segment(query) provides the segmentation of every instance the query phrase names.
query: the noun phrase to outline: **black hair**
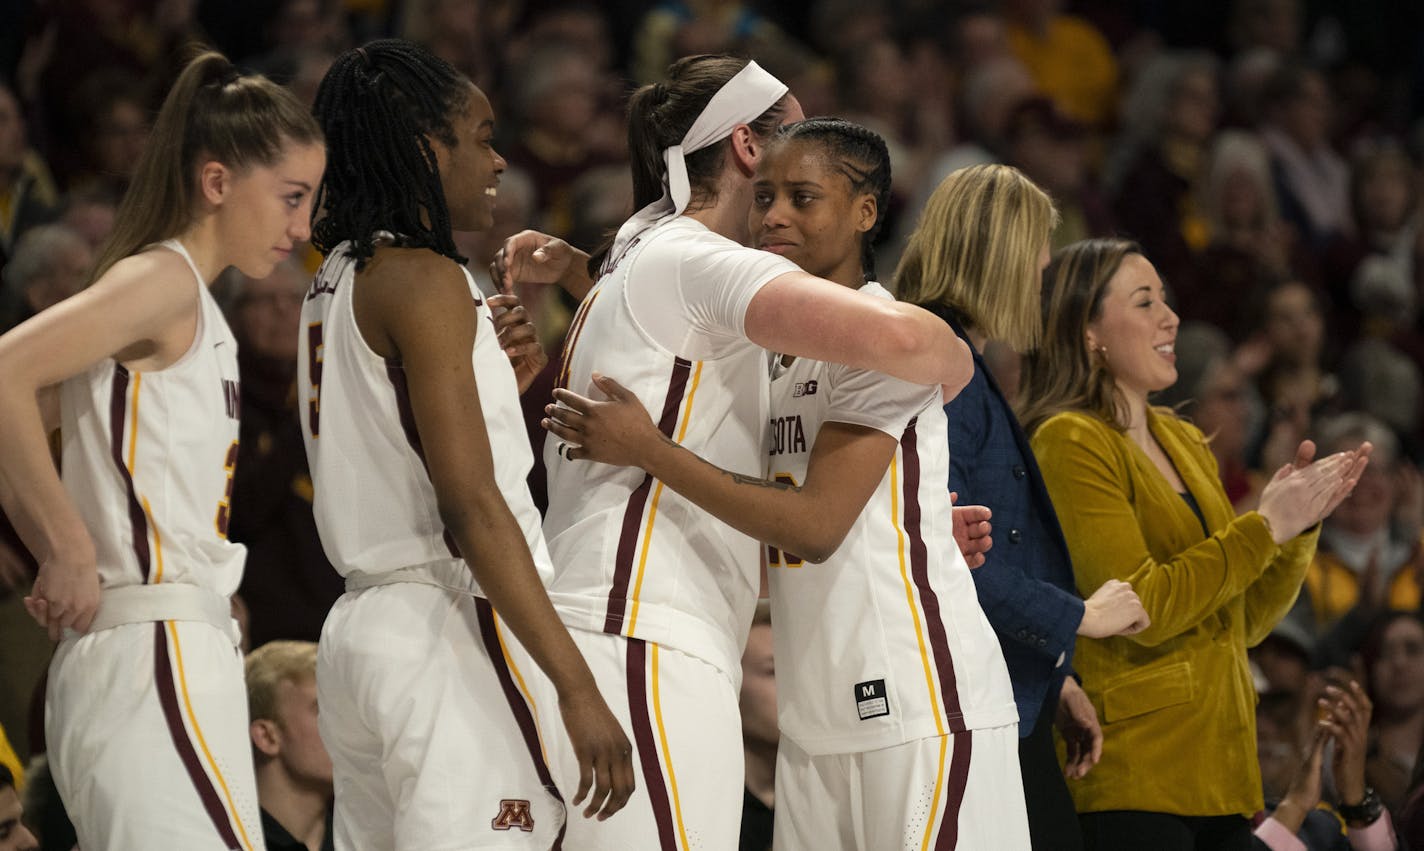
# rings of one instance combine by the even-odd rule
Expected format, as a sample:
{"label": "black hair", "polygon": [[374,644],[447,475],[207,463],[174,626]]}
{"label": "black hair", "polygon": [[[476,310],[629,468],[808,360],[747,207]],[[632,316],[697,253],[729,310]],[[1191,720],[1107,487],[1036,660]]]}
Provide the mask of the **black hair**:
{"label": "black hair", "polygon": [[874,245],[889,210],[891,187],[891,164],[887,144],[881,136],[864,126],[838,118],[812,118],[781,127],[777,137],[779,141],[814,141],[832,157],[832,165],[849,180],[854,193],[872,193],[877,205],[877,215],[874,224],[862,237],[862,270],[869,280],[875,279]]}
{"label": "black hair", "polygon": [[15,786],[15,781],[14,776],[10,768],[3,763],[0,763],[0,791]]}
{"label": "black hair", "polygon": [[328,141],[330,159],[313,208],[313,244],[325,255],[348,239],[359,270],[373,254],[376,231],[391,231],[403,246],[428,248],[463,265],[466,261],[454,244],[447,203],[430,137],[452,148],[457,142],[452,117],[469,108],[471,82],[451,65],[411,42],[384,38],[344,52],[334,62],[319,87],[313,109]]}

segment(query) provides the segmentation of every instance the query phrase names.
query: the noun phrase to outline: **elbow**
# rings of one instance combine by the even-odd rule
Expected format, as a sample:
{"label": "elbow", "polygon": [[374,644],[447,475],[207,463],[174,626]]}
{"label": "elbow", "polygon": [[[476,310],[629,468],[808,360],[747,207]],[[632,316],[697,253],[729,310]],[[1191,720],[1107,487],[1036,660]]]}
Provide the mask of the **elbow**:
{"label": "elbow", "polygon": [[848,534],[848,529],[837,530],[828,530],[800,535],[786,541],[783,550],[794,554],[803,561],[818,564],[823,563],[836,553]]}

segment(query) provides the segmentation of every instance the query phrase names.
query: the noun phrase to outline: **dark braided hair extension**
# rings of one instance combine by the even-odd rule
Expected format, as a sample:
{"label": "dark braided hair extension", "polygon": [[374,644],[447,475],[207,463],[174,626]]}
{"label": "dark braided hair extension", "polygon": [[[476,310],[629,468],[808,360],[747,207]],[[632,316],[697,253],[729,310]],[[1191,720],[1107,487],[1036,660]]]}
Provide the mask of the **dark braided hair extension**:
{"label": "dark braided hair extension", "polygon": [[850,181],[853,193],[873,193],[877,206],[877,218],[871,229],[862,236],[862,268],[867,280],[875,280],[874,245],[889,210],[891,183],[891,164],[887,145],[883,138],[864,126],[838,118],[813,118],[783,126],[778,133],[778,141],[814,141],[826,152],[834,167]]}
{"label": "dark braided hair extension", "polygon": [[468,107],[470,81],[450,65],[412,42],[385,38],[348,51],[337,58],[320,85],[313,109],[328,141],[329,157],[326,172],[315,200],[312,243],[325,255],[348,239],[359,270],[372,255],[377,231],[390,231],[404,247],[426,247],[462,264],[468,261],[455,247],[446,200],[429,136],[452,148],[457,142],[451,118]]}

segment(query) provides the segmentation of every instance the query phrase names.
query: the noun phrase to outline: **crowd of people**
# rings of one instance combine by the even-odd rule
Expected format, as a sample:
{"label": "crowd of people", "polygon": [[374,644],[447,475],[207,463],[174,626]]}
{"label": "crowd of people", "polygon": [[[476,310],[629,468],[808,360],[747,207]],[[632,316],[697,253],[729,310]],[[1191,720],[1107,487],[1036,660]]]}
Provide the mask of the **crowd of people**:
{"label": "crowd of people", "polygon": [[1184,10],[1055,0],[818,2],[796,8],[731,0],[673,2],[282,0],[253,4],[36,0],[15,4],[0,46],[0,808],[0,848],[433,848],[459,837],[585,848],[1135,848],[1424,849],[1424,210],[1424,14],[1406,4],[1219,0]]}

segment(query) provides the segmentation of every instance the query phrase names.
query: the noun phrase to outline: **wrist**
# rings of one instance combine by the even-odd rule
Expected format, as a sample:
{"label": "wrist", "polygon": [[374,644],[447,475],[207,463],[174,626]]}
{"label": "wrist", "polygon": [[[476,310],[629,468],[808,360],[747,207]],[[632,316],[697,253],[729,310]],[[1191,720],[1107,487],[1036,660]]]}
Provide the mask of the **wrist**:
{"label": "wrist", "polygon": [[1365,786],[1361,799],[1357,804],[1348,804],[1343,800],[1337,808],[1340,815],[1349,827],[1356,828],[1362,828],[1371,825],[1379,818],[1383,811],[1383,802],[1375,791],[1370,786]]}

